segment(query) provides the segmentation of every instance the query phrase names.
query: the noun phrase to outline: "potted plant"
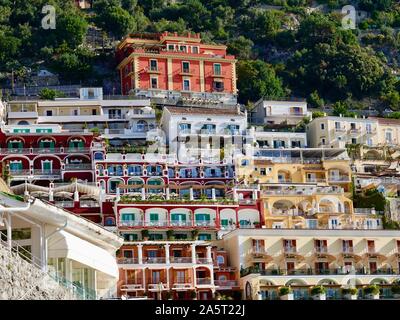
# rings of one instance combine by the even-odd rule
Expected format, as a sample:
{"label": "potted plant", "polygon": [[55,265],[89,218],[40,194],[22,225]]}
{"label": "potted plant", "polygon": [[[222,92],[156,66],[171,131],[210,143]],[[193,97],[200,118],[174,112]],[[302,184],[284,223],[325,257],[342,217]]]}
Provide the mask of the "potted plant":
{"label": "potted plant", "polygon": [[197,300],[197,295],[196,290],[195,292],[194,290],[190,292],[190,296],[193,300]]}
{"label": "potted plant", "polygon": [[380,292],[379,287],[380,286],[374,285],[370,285],[363,288],[363,292],[367,300],[368,299],[375,300],[379,299]]}
{"label": "potted plant", "polygon": [[193,230],[192,229],[191,235],[192,233],[192,239],[194,240],[198,240],[199,230],[197,229]]}
{"label": "potted plant", "polygon": [[173,292],[169,291],[167,291],[166,295],[166,299],[169,300],[173,300]]}
{"label": "potted plant", "polygon": [[392,293],[394,298],[396,299],[400,299],[400,284],[399,282],[395,284],[391,287],[391,291]]}
{"label": "potted plant", "polygon": [[357,297],[358,289],[354,287],[349,287],[351,288],[342,288],[341,293],[342,291],[343,298],[347,300],[357,300]]}
{"label": "potted plant", "polygon": [[141,231],[142,237],[142,238],[144,241],[148,241],[149,239],[149,230],[145,229]]}
{"label": "potted plant", "polygon": [[174,231],[172,230],[167,230],[166,234],[167,232],[167,239],[169,240],[173,240],[174,238]]}
{"label": "potted plant", "polygon": [[280,287],[278,292],[281,300],[294,300],[294,296],[291,287],[283,286],[284,287]]}
{"label": "potted plant", "polygon": [[256,221],[254,222],[253,223],[253,224],[255,228],[259,228],[260,226],[260,222]]}
{"label": "potted plant", "polygon": [[311,288],[311,295],[313,300],[326,300],[326,291],[325,287],[321,286],[315,286]]}

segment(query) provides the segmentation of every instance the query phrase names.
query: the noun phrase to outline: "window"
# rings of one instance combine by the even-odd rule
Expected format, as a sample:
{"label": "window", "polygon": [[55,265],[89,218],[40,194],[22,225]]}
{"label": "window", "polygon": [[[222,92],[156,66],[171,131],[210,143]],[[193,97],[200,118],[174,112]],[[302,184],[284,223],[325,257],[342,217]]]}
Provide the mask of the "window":
{"label": "window", "polygon": [[186,91],[190,91],[190,80],[188,79],[184,79],[183,82],[183,90]]}
{"label": "window", "polygon": [[340,122],[335,122],[335,129],[340,129],[341,127],[341,126]]}
{"label": "window", "polygon": [[211,240],[211,234],[199,234],[198,239],[201,240]]}
{"label": "window", "polygon": [[138,235],[136,234],[124,233],[123,235],[124,241],[137,241],[138,239]]}
{"label": "window", "polygon": [[182,62],[182,72],[185,73],[190,73],[190,63],[188,62],[184,62],[186,61]]}
{"label": "window", "polygon": [[385,139],[387,143],[391,143],[392,141],[392,132],[390,131],[386,131],[385,134]]}
{"label": "window", "polygon": [[110,110],[109,110],[108,114],[110,119],[122,119],[122,113],[121,109],[112,109]]}
{"label": "window", "polygon": [[260,175],[265,176],[266,174],[266,168],[260,168]]}
{"label": "window", "polygon": [[373,144],[373,140],[370,138],[367,139],[367,144],[368,146],[372,146]]}
{"label": "window", "polygon": [[153,71],[158,71],[158,65],[157,60],[150,60],[150,70]]}
{"label": "window", "polygon": [[221,81],[214,81],[213,84],[213,91],[221,92],[224,91],[224,83]]}
{"label": "window", "polygon": [[133,251],[131,250],[123,250],[123,254],[124,258],[132,258],[133,256]]}
{"label": "window", "polygon": [[125,213],[121,215],[121,220],[124,221],[134,221],[135,219],[135,215],[133,214],[125,214]]}
{"label": "window", "polygon": [[325,145],[326,143],[326,142],[325,138],[322,138],[321,141],[321,145]]}
{"label": "window", "polygon": [[224,256],[218,255],[217,256],[217,264],[219,265],[223,265],[225,264],[225,260]]}
{"label": "window", "polygon": [[214,75],[221,75],[222,73],[221,68],[221,64],[217,63],[216,63],[213,65]]}
{"label": "window", "polygon": [[79,110],[75,109],[74,108],[73,113],[74,116],[78,116],[79,114]]}
{"label": "window", "polygon": [[325,129],[325,125],[326,124],[322,123],[320,125],[321,130],[324,130]]}
{"label": "window", "polygon": [[157,89],[158,87],[158,78],[156,77],[151,77],[151,88],[153,89]]}
{"label": "window", "polygon": [[13,132],[16,133],[30,133],[30,129],[14,129]]}
{"label": "window", "polygon": [[18,172],[22,170],[22,161],[13,161],[11,162],[10,163],[9,168],[11,172]]}
{"label": "window", "polygon": [[52,116],[53,114],[52,110],[46,110],[46,116]]}
{"label": "window", "polygon": [[114,224],[114,219],[111,217],[107,217],[105,220],[105,226],[113,226]]}
{"label": "window", "polygon": [[199,48],[197,46],[193,46],[195,47],[192,47],[192,53],[197,54],[199,53]]}
{"label": "window", "polygon": [[350,126],[351,130],[355,130],[356,128],[356,124],[354,123],[350,123]]}
{"label": "window", "polygon": [[169,44],[168,47],[168,51],[174,51],[175,49],[175,45],[173,44]]}
{"label": "window", "polygon": [[352,144],[357,144],[357,138],[353,138],[351,139],[352,143],[351,141]]}
{"label": "window", "polygon": [[187,52],[187,47],[183,45],[181,45],[180,47],[179,45],[179,50],[182,52]]}
{"label": "window", "polygon": [[306,222],[307,228],[312,229],[317,229],[318,223],[317,219],[307,219]]}
{"label": "window", "polygon": [[97,110],[96,109],[92,109],[92,115],[97,115]]}
{"label": "window", "polygon": [[372,133],[372,127],[371,123],[367,123],[366,126],[366,132],[368,133]]}
{"label": "window", "polygon": [[52,133],[52,129],[36,129],[36,133]]}

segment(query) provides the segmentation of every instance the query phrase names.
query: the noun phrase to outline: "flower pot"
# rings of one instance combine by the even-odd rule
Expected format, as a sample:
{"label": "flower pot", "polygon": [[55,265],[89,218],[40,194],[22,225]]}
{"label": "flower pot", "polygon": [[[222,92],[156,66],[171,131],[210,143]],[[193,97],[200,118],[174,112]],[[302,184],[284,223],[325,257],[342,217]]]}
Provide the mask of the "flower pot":
{"label": "flower pot", "polygon": [[371,300],[379,300],[379,294],[367,294],[366,297],[366,299]]}
{"label": "flower pot", "polygon": [[346,294],[342,297],[344,297],[344,299],[349,300],[357,300],[357,295]]}
{"label": "flower pot", "polygon": [[322,294],[317,294],[312,296],[312,299],[315,300],[326,300],[326,294],[324,293],[320,293]]}
{"label": "flower pot", "polygon": [[291,293],[284,295],[280,296],[280,300],[294,300],[294,296],[293,293]]}

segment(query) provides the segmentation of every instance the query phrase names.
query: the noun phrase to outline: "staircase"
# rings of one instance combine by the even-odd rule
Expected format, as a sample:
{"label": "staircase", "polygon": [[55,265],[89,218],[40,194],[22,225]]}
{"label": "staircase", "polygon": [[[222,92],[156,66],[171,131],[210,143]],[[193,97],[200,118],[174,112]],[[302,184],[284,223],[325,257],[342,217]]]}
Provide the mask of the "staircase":
{"label": "staircase", "polygon": [[95,297],[86,294],[84,290],[69,282],[63,278],[54,276],[49,272],[44,272],[36,261],[31,258],[31,253],[13,241],[11,252],[7,242],[1,239],[5,239],[4,234],[0,233],[0,300],[66,300],[89,299],[95,299]]}

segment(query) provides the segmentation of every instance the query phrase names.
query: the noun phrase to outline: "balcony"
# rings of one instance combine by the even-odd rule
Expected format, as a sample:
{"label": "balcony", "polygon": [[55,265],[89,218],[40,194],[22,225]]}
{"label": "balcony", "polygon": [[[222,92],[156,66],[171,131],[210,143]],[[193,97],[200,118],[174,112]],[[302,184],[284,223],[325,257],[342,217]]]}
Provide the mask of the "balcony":
{"label": "balcony", "polygon": [[[136,284],[127,284],[121,285],[121,291],[139,291],[144,290],[143,285],[144,284],[138,283]],[[140,281],[141,280],[137,281],[140,282]]]}
{"label": "balcony", "polygon": [[361,133],[361,129],[359,128],[351,128],[349,131],[350,134],[357,134]]}
{"label": "balcony", "polygon": [[318,247],[314,248],[314,253],[319,254],[324,254],[328,253],[328,248],[326,247]]}
{"label": "balcony", "polygon": [[342,248],[342,253],[347,254],[353,254],[354,252],[354,251],[353,247],[346,247]]}
{"label": "balcony", "polygon": [[29,176],[30,176],[30,170],[28,169],[22,169],[20,170],[10,170],[10,173],[11,177]]}
{"label": "balcony", "polygon": [[342,132],[340,133],[345,132],[346,132],[346,128],[342,127],[339,127],[335,128],[336,133],[337,132]]}
{"label": "balcony", "polygon": [[89,153],[90,151],[90,149],[88,148],[65,148],[65,153]]}
{"label": "balcony", "polygon": [[216,129],[200,129],[199,131],[198,129],[198,134],[207,135],[216,134]]}
{"label": "balcony", "polygon": [[193,225],[192,221],[171,221],[170,224],[170,226],[179,227],[192,227]]}
{"label": "balcony", "polygon": [[137,264],[139,263],[138,258],[118,258],[117,261],[118,264]]}
{"label": "balcony", "polygon": [[297,254],[298,252],[296,247],[284,247],[284,253],[287,254],[285,253],[292,254]]}
{"label": "balcony", "polygon": [[34,119],[38,118],[38,113],[35,111],[12,111],[7,114],[8,119]]}
{"label": "balcony", "polygon": [[66,164],[65,167],[65,171],[88,171],[92,170],[92,165],[90,164]]}
{"label": "balcony", "polygon": [[36,179],[60,179],[61,177],[61,175],[60,170],[48,170],[38,169],[34,169],[33,171],[33,175],[34,175]]}
{"label": "balcony", "polygon": [[211,264],[214,262],[210,259],[206,258],[197,258],[196,261],[197,264]]}
{"label": "balcony", "polygon": [[162,264],[166,263],[166,258],[164,257],[144,257],[143,260],[145,263],[154,264]]}
{"label": "balcony", "polygon": [[54,204],[59,207],[68,208],[73,208],[74,206],[74,201],[56,201]]}
{"label": "balcony", "polygon": [[148,290],[153,291],[160,291],[161,288],[162,292],[164,290],[168,290],[167,284],[166,286],[167,281],[166,280],[164,281],[160,281],[160,283],[149,283],[148,286]]}
{"label": "balcony", "polygon": [[191,76],[195,74],[196,72],[196,70],[195,69],[183,68],[179,73],[179,75],[184,76]]}
{"label": "balcony", "polygon": [[157,74],[161,73],[161,70],[157,67],[159,66],[149,66],[143,69],[144,72]]}
{"label": "balcony", "polygon": [[215,280],[214,283],[216,286],[221,287],[228,288],[237,287],[239,286],[239,282],[235,280]]}
{"label": "balcony", "polygon": [[214,227],[216,226],[214,222],[206,221],[195,221],[195,226],[204,227]]}
{"label": "balcony", "polygon": [[213,285],[210,278],[197,278],[196,281],[196,285]]}
{"label": "balcony", "polygon": [[80,207],[85,208],[85,207],[92,208],[100,207],[100,205],[97,201],[89,200],[81,200],[80,203]]}
{"label": "balcony", "polygon": [[341,176],[329,176],[328,179],[329,182],[349,182],[351,181],[349,176],[343,175],[339,175]]}
{"label": "balcony", "polygon": [[173,291],[174,289],[177,290],[193,289],[193,284],[191,283],[183,283],[179,282],[177,283],[173,283],[172,287]]}
{"label": "balcony", "polygon": [[217,71],[217,73],[214,69],[214,71],[208,73],[207,76],[210,77],[219,78],[223,78],[227,77],[227,72],[225,71]]}
{"label": "balcony", "polygon": [[190,257],[170,257],[170,263],[192,263],[192,258]]}

